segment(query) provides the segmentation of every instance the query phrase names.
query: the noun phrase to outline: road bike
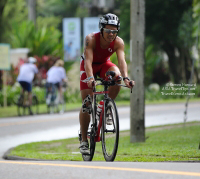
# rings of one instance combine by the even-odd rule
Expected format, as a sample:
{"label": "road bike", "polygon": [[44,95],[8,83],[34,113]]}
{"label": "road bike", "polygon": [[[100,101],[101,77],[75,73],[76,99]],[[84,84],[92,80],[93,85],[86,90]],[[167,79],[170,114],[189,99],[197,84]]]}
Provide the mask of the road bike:
{"label": "road bike", "polygon": [[[47,91],[46,103],[47,107],[47,113],[56,113],[54,112],[60,113],[64,113],[66,109],[66,105],[63,94],[61,98],[60,99],[60,94],[59,96],[58,91],[56,85],[51,83],[47,83],[46,85]],[[62,85],[62,90],[63,92],[66,91],[66,85],[64,82]]]}
{"label": "road bike", "polygon": [[[91,118],[89,130],[88,129],[87,135],[89,146],[90,154],[88,155],[82,154],[82,157],[84,161],[92,161],[95,152],[96,142],[100,142],[101,140],[103,153],[105,161],[114,161],[115,158],[117,153],[119,140],[119,117],[116,105],[114,101],[108,95],[109,91],[108,90],[109,86],[113,86],[115,85],[119,86],[128,87],[127,86],[119,84],[119,83],[122,79],[121,75],[114,79],[112,78],[115,76],[115,72],[109,70],[106,74],[106,78],[105,80],[100,78],[95,78],[95,81],[99,81],[101,82],[93,86],[93,100],[91,106],[91,110],[89,113],[91,114]],[[103,91],[96,91],[96,86],[100,86],[98,85],[102,85],[104,89]],[[97,96],[99,95],[103,95],[103,99],[101,100],[99,104],[98,103]],[[80,143],[82,140],[82,136],[80,131],[79,133],[79,139]],[[130,84],[132,86],[133,86],[131,82]],[[110,121],[108,124],[108,120]]]}
{"label": "road bike", "polygon": [[[18,117],[19,116],[26,115],[26,112],[27,110],[29,115],[35,114],[33,115],[38,114],[39,110],[39,104],[38,99],[35,93],[33,91],[32,94],[32,104],[31,106],[29,105],[28,92],[26,91],[25,90],[24,94],[21,94],[16,97],[14,101],[17,106]],[[30,110],[31,107],[31,111]],[[32,113],[30,112],[32,111]]]}

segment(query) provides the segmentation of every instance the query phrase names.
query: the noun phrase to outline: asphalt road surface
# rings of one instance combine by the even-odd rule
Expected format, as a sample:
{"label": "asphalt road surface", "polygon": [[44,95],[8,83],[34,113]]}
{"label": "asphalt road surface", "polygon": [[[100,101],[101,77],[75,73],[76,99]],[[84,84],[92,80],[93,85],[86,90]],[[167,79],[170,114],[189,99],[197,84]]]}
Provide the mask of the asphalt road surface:
{"label": "asphalt road surface", "polygon": [[[61,161],[39,161],[35,162],[31,161],[10,161],[1,159],[0,160],[0,179],[14,179],[18,178],[22,179],[41,178],[68,178],[95,178],[112,178],[158,178],[200,178],[200,163],[182,162],[160,162],[156,163],[122,162],[114,162],[110,163],[102,162],[83,162]],[[20,117],[6,118],[0,118],[0,156],[2,156],[9,148],[14,147],[20,144],[36,141],[43,141],[73,137],[78,135],[79,126],[78,111],[74,112],[69,112],[62,115],[57,114]],[[167,124],[180,123],[184,121],[185,103],[179,103],[177,104],[146,105],[145,110],[145,126],[147,127]],[[129,107],[121,107],[118,109],[120,120],[120,130],[130,129],[130,111]],[[190,102],[188,108],[187,121],[200,121],[200,102]]]}

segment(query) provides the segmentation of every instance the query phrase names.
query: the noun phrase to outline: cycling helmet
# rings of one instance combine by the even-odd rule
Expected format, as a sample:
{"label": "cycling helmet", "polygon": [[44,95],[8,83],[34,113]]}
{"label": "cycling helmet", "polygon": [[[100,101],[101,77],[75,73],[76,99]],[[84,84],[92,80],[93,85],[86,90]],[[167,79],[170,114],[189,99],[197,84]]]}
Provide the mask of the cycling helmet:
{"label": "cycling helmet", "polygon": [[37,59],[33,57],[29,57],[28,60],[29,63],[36,63],[37,61]]}
{"label": "cycling helmet", "polygon": [[114,14],[108,13],[107,14],[102,16],[100,19],[99,24],[99,29],[101,33],[102,31],[106,24],[107,25],[113,25],[117,27],[118,31],[120,30],[120,22],[119,18]]}

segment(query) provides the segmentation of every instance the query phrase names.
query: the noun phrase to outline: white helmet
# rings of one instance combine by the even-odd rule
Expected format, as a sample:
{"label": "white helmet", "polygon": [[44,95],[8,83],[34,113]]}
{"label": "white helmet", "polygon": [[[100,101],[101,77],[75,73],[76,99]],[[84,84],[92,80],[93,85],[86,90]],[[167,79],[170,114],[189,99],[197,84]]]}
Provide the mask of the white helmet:
{"label": "white helmet", "polygon": [[119,18],[114,14],[108,13],[104,15],[100,18],[99,25],[99,29],[102,33],[102,29],[105,28],[105,25],[113,25],[117,27],[118,31],[120,30],[120,22]]}
{"label": "white helmet", "polygon": [[36,63],[37,61],[37,59],[33,57],[29,57],[28,60],[29,63]]}

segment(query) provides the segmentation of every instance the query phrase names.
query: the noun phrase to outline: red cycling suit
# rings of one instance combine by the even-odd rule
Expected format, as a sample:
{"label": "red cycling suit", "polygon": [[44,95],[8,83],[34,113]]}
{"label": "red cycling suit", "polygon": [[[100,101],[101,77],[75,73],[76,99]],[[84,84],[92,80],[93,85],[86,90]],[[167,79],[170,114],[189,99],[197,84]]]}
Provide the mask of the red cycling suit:
{"label": "red cycling suit", "polygon": [[[111,66],[117,66],[110,61],[110,56],[114,53],[114,49],[115,39],[114,41],[110,43],[109,47],[105,49],[102,49],[100,46],[100,32],[94,34],[96,42],[96,46],[93,52],[93,64],[92,62],[93,75],[95,76],[97,75],[101,77],[99,78],[105,78],[105,74]],[[85,57],[81,56],[80,69],[80,90],[89,89],[90,89],[87,84],[87,77],[84,66],[84,58]]]}

